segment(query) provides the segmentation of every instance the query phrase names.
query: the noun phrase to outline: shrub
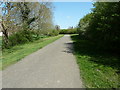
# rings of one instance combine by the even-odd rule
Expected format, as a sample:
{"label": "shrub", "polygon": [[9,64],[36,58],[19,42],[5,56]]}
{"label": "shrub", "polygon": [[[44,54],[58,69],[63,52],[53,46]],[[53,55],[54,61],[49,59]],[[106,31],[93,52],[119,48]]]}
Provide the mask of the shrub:
{"label": "shrub", "polygon": [[57,30],[53,30],[48,34],[47,35],[43,34],[42,34],[38,31],[24,30],[19,30],[19,31],[14,33],[10,35],[8,39],[9,39],[9,44],[8,42],[7,47],[4,43],[4,40],[2,46],[3,50],[5,48],[11,48],[13,46],[21,44],[24,44],[28,42],[33,42],[31,41],[37,40],[41,38],[44,38],[48,36],[55,36],[59,34],[59,31]]}
{"label": "shrub", "polygon": [[64,30],[60,30],[60,34],[77,34],[77,32],[78,34],[77,29],[62,29]]}
{"label": "shrub", "polygon": [[55,36],[59,35],[59,31],[57,30],[52,30],[49,34],[49,36]]}
{"label": "shrub", "polygon": [[[20,44],[24,44],[28,42],[31,42],[40,38],[38,34],[36,32],[28,30],[19,30],[19,31],[14,33],[9,36],[9,43],[7,47],[8,48],[9,48],[16,45]],[[4,45],[4,41],[3,40],[2,48],[6,48],[5,43]]]}

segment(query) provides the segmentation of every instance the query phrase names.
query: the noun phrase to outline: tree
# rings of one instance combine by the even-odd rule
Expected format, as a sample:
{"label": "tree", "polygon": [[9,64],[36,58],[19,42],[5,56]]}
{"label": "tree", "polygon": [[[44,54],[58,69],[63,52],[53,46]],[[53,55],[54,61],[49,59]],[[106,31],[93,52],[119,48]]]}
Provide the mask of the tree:
{"label": "tree", "polygon": [[55,28],[56,30],[60,30],[60,26],[58,25],[56,25]]}
{"label": "tree", "polygon": [[84,35],[88,29],[88,25],[89,26],[92,15],[92,13],[90,13],[86,15],[81,19],[80,19],[77,29],[77,30],[80,35]]}
{"label": "tree", "polygon": [[2,25],[2,30],[4,39],[3,41],[6,47],[7,47],[7,46],[9,42],[9,37],[11,31],[11,34],[19,31],[20,30],[38,30],[37,33],[49,34],[50,30],[55,27],[53,27],[52,16],[52,4],[49,2],[15,2],[17,3],[13,2],[2,2],[0,5],[0,6],[2,9],[2,13],[0,13],[0,14],[2,17],[1,22],[2,20],[1,27]]}
{"label": "tree", "polygon": [[68,29],[73,29],[73,26],[69,26],[71,27],[68,27]]}
{"label": "tree", "polygon": [[52,7],[53,9],[52,3],[48,2],[42,2],[44,3],[40,3],[40,7],[38,8],[40,8],[38,12],[38,13],[40,17],[38,19],[38,29],[45,33],[47,33],[52,29],[54,28],[52,18],[53,18],[52,15]]}
{"label": "tree", "polygon": [[120,19],[120,2],[108,2],[110,3],[104,2],[97,2],[93,4],[94,6],[94,7],[91,14],[86,15],[85,17],[81,19],[78,25],[78,28],[80,31],[84,31],[85,35],[86,36],[92,41],[96,43],[99,48],[109,49],[119,51],[118,49],[120,45],[120,26],[119,28],[120,22],[119,23]]}
{"label": "tree", "polygon": [[9,42],[8,37],[8,29],[12,28],[10,27],[13,22],[12,21],[10,17],[11,17],[11,12],[9,11],[11,11],[13,7],[12,8],[12,3],[8,2],[4,2],[6,3],[1,3],[2,7],[3,5],[2,10],[2,18],[0,19],[2,19],[1,23],[3,35],[3,40],[6,47],[7,47]]}

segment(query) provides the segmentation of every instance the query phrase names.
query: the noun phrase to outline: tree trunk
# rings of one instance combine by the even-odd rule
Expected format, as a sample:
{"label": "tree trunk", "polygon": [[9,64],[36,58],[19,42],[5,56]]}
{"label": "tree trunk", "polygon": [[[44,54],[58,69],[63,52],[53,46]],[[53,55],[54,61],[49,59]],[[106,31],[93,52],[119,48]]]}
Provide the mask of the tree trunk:
{"label": "tree trunk", "polygon": [[3,41],[5,45],[6,49],[7,47],[9,42],[8,37],[8,32],[3,23],[3,21],[1,25],[3,30],[2,29],[3,35]]}

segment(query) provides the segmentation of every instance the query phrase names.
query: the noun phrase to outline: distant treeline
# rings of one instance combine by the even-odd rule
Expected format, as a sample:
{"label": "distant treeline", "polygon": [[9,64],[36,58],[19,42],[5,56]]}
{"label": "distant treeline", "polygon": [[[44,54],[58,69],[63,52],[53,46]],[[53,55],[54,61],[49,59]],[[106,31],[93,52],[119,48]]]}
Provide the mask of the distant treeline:
{"label": "distant treeline", "polygon": [[81,19],[80,18],[80,22],[79,22],[77,30],[78,30],[79,34],[81,37],[82,38],[89,40],[95,44],[96,48],[101,49],[107,50],[113,52],[119,52],[120,50],[120,2],[97,2],[93,4],[94,8],[93,8],[91,13],[88,14]]}
{"label": "distant treeline", "polygon": [[78,33],[77,28],[73,28],[75,29],[63,29],[59,30],[59,33],[62,34],[77,34]]}

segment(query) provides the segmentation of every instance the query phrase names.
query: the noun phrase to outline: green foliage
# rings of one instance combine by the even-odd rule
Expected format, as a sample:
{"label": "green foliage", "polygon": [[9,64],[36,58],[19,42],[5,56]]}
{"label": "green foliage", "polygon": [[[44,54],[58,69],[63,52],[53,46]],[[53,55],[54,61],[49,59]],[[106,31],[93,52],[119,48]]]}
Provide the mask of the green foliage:
{"label": "green foliage", "polygon": [[80,20],[77,28],[78,32],[80,35],[84,35],[88,29],[91,18],[92,17],[92,13],[88,14],[81,19]]}
{"label": "green foliage", "polygon": [[120,66],[119,68],[120,62],[120,58],[118,54],[119,54],[120,50],[120,25],[119,27],[120,23],[120,2],[95,2],[94,5],[93,11],[82,18],[79,23],[77,29],[79,33],[79,36],[74,36],[72,37],[75,42],[74,41],[75,54],[77,58],[77,62],[80,67],[81,71],[81,74],[86,87],[91,88],[116,88],[120,87]]}
{"label": "green foliage", "polygon": [[52,30],[49,34],[49,36],[55,36],[59,35],[59,30]]}
{"label": "green foliage", "polygon": [[[10,35],[9,38],[9,43],[7,47],[7,48],[11,48],[13,46],[21,44],[25,44],[25,43],[34,41],[35,40],[39,40],[37,39],[45,37],[41,35],[40,35],[37,33],[33,31],[27,30],[19,30],[19,32],[16,32]],[[5,48],[5,45],[3,41],[2,48]]]}
{"label": "green foliage", "polygon": [[2,36],[0,36],[0,49],[2,45]]}
{"label": "green foliage", "polygon": [[[8,48],[10,48],[16,45],[23,44],[37,40],[43,38],[50,36],[55,36],[59,35],[59,30],[52,30],[48,32],[50,33],[46,34],[47,32],[43,34],[40,33],[42,32],[37,31],[33,30],[35,31],[27,30],[19,30],[19,31],[14,33],[9,36],[9,43],[7,47]],[[3,41],[2,48],[5,48],[5,45]]]}
{"label": "green foliage", "polygon": [[[33,40],[32,35],[27,35],[30,33],[28,32],[27,32],[28,34],[24,34],[29,36],[27,37],[28,36],[23,36],[24,33],[23,32],[21,36],[20,33],[22,32],[18,33],[17,33],[9,37],[9,39],[8,41],[8,37],[9,35],[7,34],[11,33],[9,34],[22,30],[40,30],[37,32],[42,32],[46,34],[47,36],[49,32],[50,34],[51,29],[55,28],[54,27],[53,22],[52,18],[53,20],[52,9],[53,8],[52,3],[48,2],[40,3],[42,2],[33,2],[35,3],[31,2],[3,2],[1,3],[0,4],[1,10],[3,10],[3,13],[0,13],[0,16],[4,17],[2,18],[1,18],[2,31],[4,32],[3,34],[4,44],[3,46],[7,48],[9,47],[8,42],[9,44],[10,42],[12,46],[13,46],[15,43],[16,45],[19,40],[21,44],[22,43],[28,42]],[[11,41],[12,39],[15,39],[15,41],[13,44],[13,40],[12,43],[11,42]],[[38,37],[34,35],[35,38],[39,38]],[[17,40],[15,38],[18,36]],[[11,40],[10,41],[9,43],[9,40]],[[21,38],[22,37],[24,38]]]}
{"label": "green foliage", "polygon": [[120,22],[119,23],[120,19],[120,11],[119,13],[120,7],[120,2],[96,2],[95,4],[94,2],[94,7],[92,13],[89,14],[84,17],[80,21],[78,25],[78,31],[83,34],[90,40],[95,43],[96,43],[96,47],[100,48],[98,49],[103,49],[108,50],[112,52],[114,51],[115,52],[120,51],[120,47],[119,49],[120,43],[120,26],[119,28]]}
{"label": "green foliage", "polygon": [[40,35],[41,39],[31,42],[25,44],[17,45],[9,49],[4,49],[2,55],[2,60],[0,60],[0,64],[2,62],[2,66],[0,65],[0,70],[3,69],[4,69],[8,66],[17,62],[26,56],[40,49],[41,48],[42,48],[52,42],[53,42],[63,36],[64,35],[58,35],[60,36],[51,37],[41,36]]}
{"label": "green foliage", "polygon": [[77,34],[77,29],[62,29],[61,31],[60,29],[60,34]]}
{"label": "green foliage", "polygon": [[77,59],[77,63],[78,63],[80,69],[80,73],[81,75],[86,88],[116,88],[120,87],[120,81],[119,83],[120,77],[120,69],[119,64],[120,66],[120,60],[119,56],[115,55],[112,54],[114,53],[107,52],[102,50],[100,51],[96,48],[95,44],[91,42],[90,41],[83,38],[78,35],[72,35],[71,38],[73,39],[74,43],[74,53]]}

